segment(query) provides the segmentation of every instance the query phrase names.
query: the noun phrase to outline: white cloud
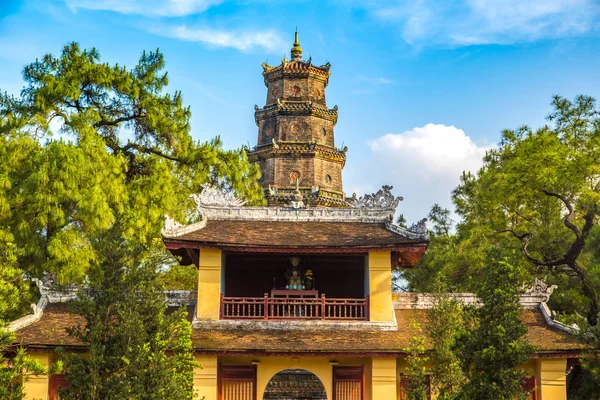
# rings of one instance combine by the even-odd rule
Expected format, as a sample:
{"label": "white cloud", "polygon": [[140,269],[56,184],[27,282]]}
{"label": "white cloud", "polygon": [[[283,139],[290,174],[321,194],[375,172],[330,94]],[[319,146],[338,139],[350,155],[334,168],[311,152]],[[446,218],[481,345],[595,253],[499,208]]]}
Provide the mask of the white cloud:
{"label": "white cloud", "polygon": [[389,1],[372,4],[370,10],[378,18],[398,26],[405,41],[416,46],[439,45],[464,46],[478,44],[507,44],[536,41],[542,39],[578,36],[599,30],[600,5],[594,0],[458,0],[451,1],[443,0],[426,1],[418,0],[399,0],[390,6]]}
{"label": "white cloud", "polygon": [[[399,134],[389,133],[369,142],[368,145],[371,151],[371,158],[364,164],[368,167],[361,168],[362,173],[353,178],[359,184],[356,188],[362,193],[374,191],[383,184],[393,185],[395,193],[404,196],[397,211],[404,214],[411,223],[427,215],[432,205],[436,203],[452,210],[450,193],[458,184],[463,171],[477,172],[482,164],[482,159],[489,146],[479,146],[461,129],[441,124],[429,124]],[[353,188],[351,183],[346,190]]]}
{"label": "white cloud", "polygon": [[428,124],[422,127],[418,127],[400,134],[389,133],[370,142],[369,146],[372,152],[378,156],[390,159],[399,159],[403,163],[419,167],[419,171],[414,171],[426,178],[434,178],[442,176],[446,178],[460,175],[463,170],[476,171],[481,164],[481,159],[485,154],[486,148],[477,146],[464,131],[453,126]]}
{"label": "white cloud", "polygon": [[257,47],[262,48],[268,52],[276,52],[285,51],[285,43],[281,37],[273,31],[232,31],[218,30],[207,28],[191,28],[184,26],[176,26],[176,27],[157,29],[151,30],[155,33],[164,36],[192,42],[197,42],[216,47],[224,47],[233,48],[242,51],[250,51]]}
{"label": "white cloud", "polygon": [[358,79],[359,81],[377,85],[392,85],[396,83],[394,80],[388,78],[382,77],[374,77],[360,76]]}
{"label": "white cloud", "polygon": [[213,6],[221,3],[224,0],[66,0],[67,5],[74,11],[78,9],[83,9],[113,11],[118,13],[127,14],[136,14],[148,16],[177,17],[200,13]]}

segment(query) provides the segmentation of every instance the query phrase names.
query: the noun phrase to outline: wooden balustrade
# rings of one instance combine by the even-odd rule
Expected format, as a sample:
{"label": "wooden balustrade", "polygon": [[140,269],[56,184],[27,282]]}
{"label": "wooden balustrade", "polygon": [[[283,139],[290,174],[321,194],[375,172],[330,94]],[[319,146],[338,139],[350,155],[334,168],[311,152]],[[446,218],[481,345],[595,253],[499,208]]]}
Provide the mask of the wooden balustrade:
{"label": "wooden balustrade", "polygon": [[335,320],[369,320],[369,297],[362,299],[327,298],[323,295],[313,298],[286,298],[270,297],[266,294],[262,297],[226,297],[221,293],[221,308],[220,315],[221,319],[256,319],[273,320],[292,319]]}

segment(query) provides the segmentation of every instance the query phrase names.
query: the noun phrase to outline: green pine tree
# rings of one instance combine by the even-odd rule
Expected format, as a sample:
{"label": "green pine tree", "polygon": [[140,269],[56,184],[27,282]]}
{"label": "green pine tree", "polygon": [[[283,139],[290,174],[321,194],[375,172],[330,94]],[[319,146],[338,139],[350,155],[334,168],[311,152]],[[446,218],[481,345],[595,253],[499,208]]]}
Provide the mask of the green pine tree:
{"label": "green pine tree", "polygon": [[244,150],[224,150],[219,137],[207,142],[197,142],[191,136],[190,109],[184,105],[182,93],[166,93],[168,81],[163,55],[158,51],[142,53],[138,63],[132,69],[102,62],[96,49],[84,50],[72,42],[57,56],[48,54],[24,68],[25,87],[18,97],[0,94],[0,242],[11,242],[16,247],[17,267],[25,276],[41,278],[43,270],[55,274],[59,283],[83,282],[91,267],[103,258],[92,243],[119,220],[123,239],[146,246],[149,252],[165,251],[159,236],[166,213],[184,223],[197,218],[189,195],[199,192],[202,184],[209,183],[260,204],[263,200],[263,192],[257,181],[260,175],[258,167],[249,163]]}
{"label": "green pine tree", "polygon": [[193,368],[197,366],[193,359],[191,335],[192,331],[184,309],[167,315],[167,302],[157,279],[156,267],[141,260],[144,251],[123,240],[118,224],[95,243],[103,259],[90,270],[90,289],[71,305],[74,312],[84,317],[84,323],[71,329],[69,333],[89,347],[88,358],[77,354],[64,354],[64,371],[69,377],[70,387],[64,391],[61,398],[82,400],[137,399],[193,399]]}
{"label": "green pine tree", "polygon": [[456,336],[463,326],[462,306],[455,300],[449,297],[445,294],[437,294],[435,300],[434,306],[430,311],[428,319],[429,336],[431,339],[432,347],[431,358],[433,366],[431,372],[431,380],[432,391],[437,394],[437,400],[450,400],[456,398],[456,395],[461,391],[466,379],[461,369],[461,361],[456,351]]}
{"label": "green pine tree", "polygon": [[465,312],[466,323],[457,338],[456,345],[463,372],[467,380],[457,397],[458,399],[501,400],[513,400],[517,398],[525,398],[527,394],[523,393],[522,380],[526,373],[519,367],[529,360],[534,350],[525,339],[527,329],[519,319],[522,308],[519,302],[519,289],[522,285],[521,273],[515,267],[504,261],[495,261],[491,257],[485,272],[486,278],[482,283],[477,293],[482,303],[479,307],[472,307]]}
{"label": "green pine tree", "polygon": [[408,400],[427,400],[429,395],[429,378],[427,372],[426,364],[429,360],[429,356],[426,355],[425,342],[421,326],[418,324],[412,324],[411,327],[415,333],[410,339],[409,343],[409,347],[405,349],[407,356],[406,360],[408,365],[405,371],[407,385],[405,389]]}

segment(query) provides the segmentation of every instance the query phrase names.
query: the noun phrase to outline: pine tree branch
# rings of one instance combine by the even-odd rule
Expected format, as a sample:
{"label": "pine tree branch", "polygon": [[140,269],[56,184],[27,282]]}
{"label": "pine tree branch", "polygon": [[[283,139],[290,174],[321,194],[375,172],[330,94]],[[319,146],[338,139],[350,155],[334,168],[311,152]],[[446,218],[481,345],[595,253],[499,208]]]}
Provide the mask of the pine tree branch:
{"label": "pine tree branch", "polygon": [[134,113],[134,114],[117,118],[112,120],[106,119],[102,119],[93,126],[96,128],[108,127],[108,126],[112,127],[116,126],[121,123],[125,122],[129,122],[143,117],[145,116],[140,113]]}
{"label": "pine tree branch", "polygon": [[564,225],[572,231],[573,231],[577,238],[580,238],[581,232],[579,228],[570,221],[574,215],[574,209],[570,201],[565,197],[559,194],[548,191],[542,189],[541,191],[548,196],[554,197],[560,199],[563,203],[569,212],[565,217],[563,221]]}
{"label": "pine tree branch", "polygon": [[121,147],[120,150],[127,153],[132,149],[134,149],[143,153],[149,154],[153,154],[166,159],[186,165],[190,165],[188,161],[181,158],[171,156],[160,151],[150,147],[146,147],[133,142],[129,142],[126,146]]}

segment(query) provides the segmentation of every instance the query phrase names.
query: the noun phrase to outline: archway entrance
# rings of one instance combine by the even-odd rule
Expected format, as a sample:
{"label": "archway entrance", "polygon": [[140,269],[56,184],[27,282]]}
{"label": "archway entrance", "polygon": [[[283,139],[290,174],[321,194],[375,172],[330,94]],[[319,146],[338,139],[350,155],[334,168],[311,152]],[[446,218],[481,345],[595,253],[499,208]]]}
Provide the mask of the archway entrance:
{"label": "archway entrance", "polygon": [[302,369],[287,369],[276,374],[268,383],[264,393],[263,400],[327,400],[325,389],[322,383],[317,376],[310,372]]}

